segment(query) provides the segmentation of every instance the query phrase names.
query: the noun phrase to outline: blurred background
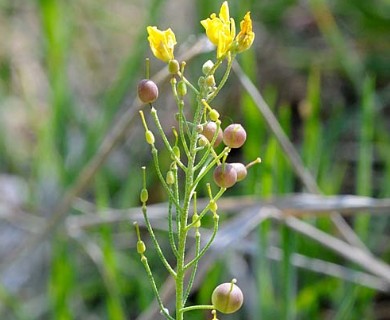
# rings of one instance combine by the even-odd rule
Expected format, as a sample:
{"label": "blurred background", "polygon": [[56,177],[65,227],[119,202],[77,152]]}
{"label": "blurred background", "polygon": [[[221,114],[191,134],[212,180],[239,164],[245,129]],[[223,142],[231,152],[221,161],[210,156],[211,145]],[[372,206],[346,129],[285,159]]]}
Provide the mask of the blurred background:
{"label": "blurred background", "polygon": [[[172,28],[177,36],[178,52],[187,53],[203,32],[199,21],[218,11],[222,1],[136,0],[35,0],[0,0],[0,319],[157,319],[162,317],[154,312],[154,296],[135,248],[136,240],[132,220],[142,220],[137,209],[142,178],[140,166],[147,165],[151,209],[158,237],[168,251],[163,202],[167,199],[157,181],[138,115],[126,124],[122,137],[104,152],[99,147],[126,116],[136,97],[137,82],[145,76],[144,58],[150,57],[152,75],[165,66],[152,57],[147,41],[146,26],[155,24],[161,29]],[[238,58],[240,66],[261,93],[323,194],[331,196],[350,194],[385,203],[385,210],[373,215],[371,210],[347,214],[345,221],[358,235],[366,249],[385,263],[390,261],[390,105],[390,6],[387,0],[362,1],[358,0],[229,0],[230,13],[237,25],[247,11],[251,11],[256,37],[253,47]],[[219,315],[219,319],[390,319],[390,282],[329,249],[326,242],[316,242],[282,223],[260,218],[247,233],[237,221],[251,215],[266,200],[276,204],[293,193],[313,192],[297,174],[256,104],[241,83],[242,78],[233,72],[215,103],[225,126],[233,122],[241,122],[249,133],[246,145],[231,156],[236,160],[248,163],[260,155],[263,164],[251,168],[247,179],[227,192],[227,197],[234,205],[222,202],[221,227],[228,240],[222,254],[216,249],[206,256],[190,299],[190,303],[208,304],[215,285],[237,277],[247,300],[238,315]],[[160,85],[159,114],[168,133],[174,122],[175,104],[169,92],[169,81],[163,80]],[[172,296],[169,280],[145,232],[143,238],[148,246],[148,258],[169,306]],[[328,212],[315,216],[306,212],[301,220],[333,237],[339,236]],[[216,56],[206,48],[188,61],[187,76],[196,84],[203,62]],[[211,319],[210,312],[188,312],[186,319]],[[205,238],[209,229],[205,220]],[[307,203],[302,201],[303,212]]]}

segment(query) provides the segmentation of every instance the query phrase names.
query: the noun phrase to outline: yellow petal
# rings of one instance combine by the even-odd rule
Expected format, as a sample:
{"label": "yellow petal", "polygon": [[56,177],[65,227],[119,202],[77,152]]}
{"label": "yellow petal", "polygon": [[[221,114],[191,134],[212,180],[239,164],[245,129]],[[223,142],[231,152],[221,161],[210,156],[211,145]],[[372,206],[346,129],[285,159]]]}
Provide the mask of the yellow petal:
{"label": "yellow petal", "polygon": [[247,12],[243,19],[240,23],[240,27],[241,29],[236,39],[237,43],[237,52],[241,52],[247,50],[252,44],[254,40],[255,36],[254,32],[252,30],[252,21],[250,17],[250,12]]}
{"label": "yellow petal", "polygon": [[149,35],[148,39],[150,44],[151,49],[154,55],[159,59],[165,62],[167,62],[174,59],[174,47],[176,44],[176,40],[175,35],[170,28],[164,31],[159,30],[157,27],[153,26],[154,27],[148,26],[147,31]]}
{"label": "yellow petal", "polygon": [[227,1],[225,1],[221,6],[220,10],[219,17],[223,22],[224,23],[229,24],[230,20],[229,11],[229,9]]}

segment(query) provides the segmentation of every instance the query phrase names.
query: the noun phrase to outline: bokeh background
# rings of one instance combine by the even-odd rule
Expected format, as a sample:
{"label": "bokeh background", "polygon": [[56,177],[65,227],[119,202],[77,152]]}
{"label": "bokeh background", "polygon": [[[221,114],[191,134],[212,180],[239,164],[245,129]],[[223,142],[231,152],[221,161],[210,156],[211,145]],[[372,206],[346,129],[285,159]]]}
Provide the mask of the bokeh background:
{"label": "bokeh background", "polygon": [[[163,203],[166,199],[153,171],[149,147],[145,144],[143,129],[137,114],[126,126],[121,138],[104,151],[99,147],[126,118],[136,96],[136,83],[145,76],[144,58],[150,57],[152,75],[165,66],[152,57],[147,42],[146,25],[174,29],[179,43],[178,52],[187,53],[203,32],[199,21],[218,11],[222,1],[136,0],[35,0],[0,0],[0,319],[156,319],[162,316],[154,313],[153,294],[135,248],[136,239],[132,221],[139,218],[139,193],[142,179],[140,166],[148,165],[148,184],[158,237],[167,249]],[[323,194],[331,196],[350,194],[363,197],[350,198],[349,206],[359,205],[353,201],[370,200],[373,205],[358,213],[352,210],[343,218],[361,239],[363,246],[384,263],[384,275],[367,272],[363,265],[371,263],[369,258],[359,265],[329,249],[327,241],[319,243],[283,223],[269,219],[259,220],[247,233],[241,220],[268,200],[274,205],[283,200],[289,208],[292,193],[301,195],[302,221],[334,238],[339,236],[328,210],[319,216],[308,213],[304,193],[310,191],[291,165],[291,156],[282,150],[279,141],[234,71],[214,105],[221,114],[223,126],[233,122],[241,122],[249,133],[246,145],[231,156],[246,163],[260,156],[263,164],[251,168],[247,179],[227,192],[227,202],[222,202],[221,225],[227,239],[206,257],[191,297],[191,303],[209,304],[212,290],[218,284],[237,277],[246,297],[246,303],[237,315],[219,315],[219,319],[390,319],[389,281],[390,237],[389,203],[390,191],[390,6],[387,0],[362,1],[358,0],[230,0],[230,14],[238,22],[250,9],[256,35],[253,48],[237,58],[241,67],[262,95]],[[174,122],[175,106],[169,92],[169,82],[165,80],[160,83],[159,114],[168,133]],[[148,257],[168,305],[171,298],[168,277],[145,233],[143,237],[148,245]],[[187,77],[196,83],[203,63],[216,55],[206,46],[187,63]],[[188,313],[188,319],[212,319],[209,312]]]}

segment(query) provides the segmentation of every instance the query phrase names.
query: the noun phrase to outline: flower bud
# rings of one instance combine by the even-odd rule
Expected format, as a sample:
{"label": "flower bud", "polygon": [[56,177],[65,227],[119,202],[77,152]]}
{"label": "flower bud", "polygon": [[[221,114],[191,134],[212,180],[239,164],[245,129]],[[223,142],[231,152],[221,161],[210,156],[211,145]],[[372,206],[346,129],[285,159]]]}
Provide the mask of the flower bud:
{"label": "flower bud", "polygon": [[170,74],[177,74],[180,69],[180,66],[178,61],[174,59],[168,62],[168,70]]}
{"label": "flower bud", "polygon": [[[211,142],[215,135],[218,127],[216,123],[212,121],[209,122],[203,126],[202,135],[206,137],[207,138],[209,142]],[[223,137],[223,133],[221,129],[222,128],[219,128],[217,136],[213,146],[216,147],[222,142]]]}
{"label": "flower bud", "polygon": [[209,60],[205,62],[202,67],[202,71],[204,75],[208,75],[210,71],[211,71],[214,66],[214,63],[210,60]]}
{"label": "flower bud", "polygon": [[237,181],[237,174],[232,165],[225,163],[224,163],[217,166],[214,171],[213,176],[215,182],[219,187],[228,188],[233,186]]}
{"label": "flower bud", "polygon": [[218,120],[220,115],[219,114],[217,110],[213,109],[211,109],[209,113],[209,117],[213,122],[214,120],[214,122]]}
{"label": "flower bud", "polygon": [[158,88],[156,84],[151,80],[147,79],[144,79],[139,82],[138,87],[138,96],[140,100],[144,103],[151,103],[155,101],[158,97]]}
{"label": "flower bud", "polygon": [[214,87],[216,84],[215,79],[213,75],[210,75],[206,77],[205,82],[208,87]]}
{"label": "flower bud", "polygon": [[224,283],[216,287],[212,294],[212,303],[216,310],[222,313],[228,314],[233,313],[240,309],[243,303],[244,298],[241,289],[233,282],[231,283]]}
{"label": "flower bud", "polygon": [[241,147],[244,143],[246,139],[246,132],[244,128],[239,124],[232,124],[225,128],[225,129],[223,133],[223,140],[226,146],[230,147],[231,148],[237,148]]}

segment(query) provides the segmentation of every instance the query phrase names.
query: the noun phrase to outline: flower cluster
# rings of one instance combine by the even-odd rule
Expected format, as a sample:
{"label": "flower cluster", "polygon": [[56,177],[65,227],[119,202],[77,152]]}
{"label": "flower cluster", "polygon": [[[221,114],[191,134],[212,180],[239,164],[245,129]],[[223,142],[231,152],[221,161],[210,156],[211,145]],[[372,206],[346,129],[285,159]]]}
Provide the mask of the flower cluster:
{"label": "flower cluster", "polygon": [[[143,112],[140,113],[145,132],[145,140],[151,146],[154,164],[161,183],[168,195],[168,229],[170,245],[176,260],[175,267],[171,266],[161,249],[147,215],[148,192],[146,186],[146,168],[143,167],[143,186],[140,196],[146,226],[162,263],[175,280],[176,298],[175,318],[171,316],[168,310],[162,302],[146,257],[146,245],[141,239],[138,225],[136,224],[137,238],[137,250],[145,267],[160,306],[161,313],[169,320],[183,320],[185,312],[197,309],[212,309],[213,319],[217,319],[217,311],[223,313],[232,313],[238,310],[243,302],[243,294],[234,281],[218,286],[212,294],[211,305],[192,306],[186,307],[186,302],[191,290],[197,269],[198,262],[210,247],[217,233],[219,220],[217,200],[223,195],[226,190],[245,178],[249,167],[260,162],[260,157],[247,165],[227,161],[231,149],[242,147],[246,140],[247,134],[243,126],[237,123],[229,124],[222,130],[219,111],[212,107],[212,102],[227,81],[235,55],[248,49],[252,44],[255,36],[252,30],[252,23],[249,11],[240,24],[240,32],[236,35],[234,18],[230,18],[228,3],[223,2],[218,17],[215,13],[201,22],[210,41],[217,46],[217,58],[215,62],[208,60],[202,65],[202,73],[195,86],[185,76],[185,62],[178,63],[173,53],[177,38],[171,29],[163,31],[154,26],[147,27],[148,38],[152,52],[155,57],[168,64],[168,69],[171,75],[171,87],[178,109],[176,116],[177,127],[173,129],[173,142],[165,133],[160,122],[156,109],[153,104],[157,101],[159,91],[157,85],[150,79],[142,79],[138,85],[138,96],[142,102],[151,106],[151,116],[160,137],[170,156],[170,166],[161,170],[155,136],[149,128]],[[197,208],[197,190],[209,171],[213,173],[214,186],[206,182],[209,203],[198,213]],[[204,215],[212,213],[214,224],[212,235],[202,248],[200,228]],[[195,255],[188,258],[186,250],[187,237],[191,229],[195,231]],[[186,100],[197,102],[194,112],[188,120],[188,112],[184,112]],[[216,79],[215,72],[227,59],[226,71],[220,80]],[[183,99],[190,91],[195,95],[195,99]],[[187,272],[191,272],[189,282],[185,284],[184,279]],[[213,192],[216,187],[219,191]]]}
{"label": "flower cluster", "polygon": [[[252,30],[252,21],[250,17],[250,12],[247,12],[240,24],[240,32],[236,35],[235,22],[233,18],[230,18],[228,4],[226,0],[222,5],[218,16],[214,13],[210,14],[210,18],[201,21],[202,26],[205,28],[206,34],[209,39],[217,48],[217,58],[220,59],[226,57],[230,52],[235,53],[240,53],[250,48],[256,36]],[[176,40],[175,35],[170,28],[164,31],[159,30],[156,26],[150,26],[146,29],[149,35],[148,39],[153,53],[157,58],[165,62],[168,62],[174,59],[174,47],[176,44]]]}

